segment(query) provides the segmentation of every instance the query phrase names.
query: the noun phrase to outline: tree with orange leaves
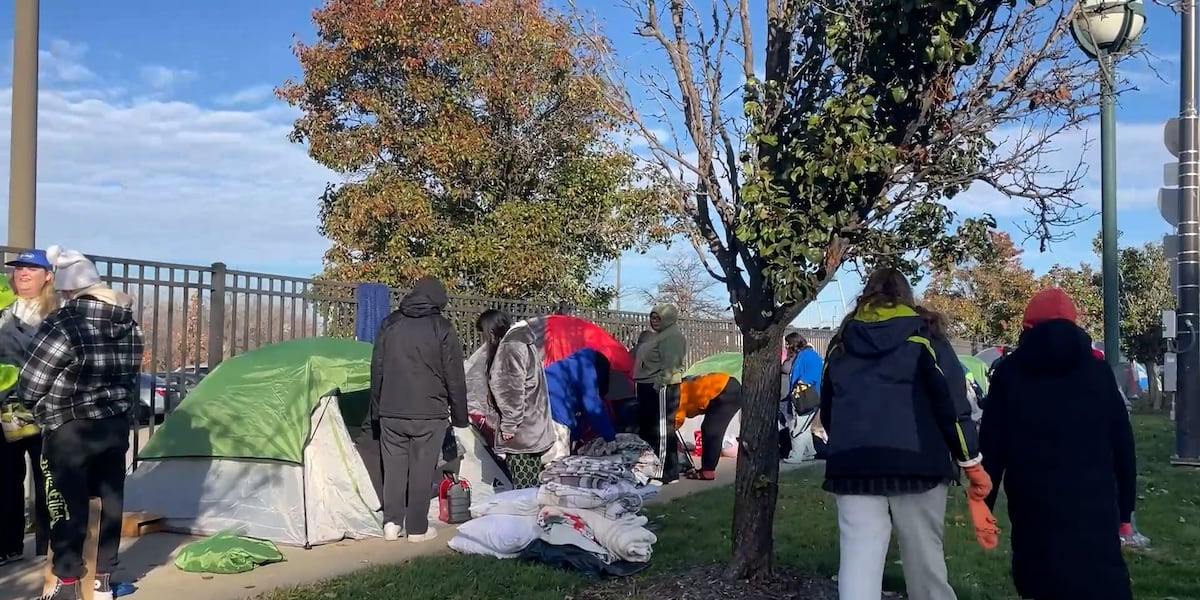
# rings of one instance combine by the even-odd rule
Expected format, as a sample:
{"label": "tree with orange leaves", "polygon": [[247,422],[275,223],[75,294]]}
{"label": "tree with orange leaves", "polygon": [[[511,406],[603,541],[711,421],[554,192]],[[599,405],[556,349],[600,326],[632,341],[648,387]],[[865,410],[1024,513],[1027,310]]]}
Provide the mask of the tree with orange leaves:
{"label": "tree with orange leaves", "polygon": [[936,267],[921,300],[928,306],[946,314],[953,337],[995,344],[1015,345],[1020,333],[1024,308],[1040,285],[1032,270],[1025,268],[1021,260],[1022,251],[1005,232],[991,231],[991,243],[981,256],[963,264]]}
{"label": "tree with orange leaves", "polygon": [[601,73],[599,53],[608,48],[574,29],[569,15],[556,13],[539,0],[411,0],[383,3],[372,0],[329,0],[313,14],[319,41],[295,46],[305,76],[280,87],[278,95],[304,112],[294,125],[292,140],[307,144],[312,158],[349,179],[329,186],[321,200],[321,230],[333,243],[325,257],[325,276],[340,279],[366,279],[402,286],[422,275],[437,275],[457,291],[480,295],[604,304],[612,291],[591,285],[600,268],[631,247],[666,239],[670,232],[664,219],[677,195],[665,177],[640,167],[638,159],[618,142],[627,123],[604,101],[613,91]]}

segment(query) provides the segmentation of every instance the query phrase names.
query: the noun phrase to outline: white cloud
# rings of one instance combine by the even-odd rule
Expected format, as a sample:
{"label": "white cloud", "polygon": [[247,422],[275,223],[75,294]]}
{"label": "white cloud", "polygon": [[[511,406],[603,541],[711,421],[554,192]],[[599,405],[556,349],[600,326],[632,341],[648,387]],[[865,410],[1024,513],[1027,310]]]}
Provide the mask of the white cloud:
{"label": "white cloud", "polygon": [[159,65],[147,65],[140,68],[140,74],[144,82],[153,89],[160,91],[169,89],[179,84],[188,82],[196,78],[196,73],[186,69],[175,69]]}
{"label": "white cloud", "polygon": [[[53,38],[49,43],[48,49],[39,50],[39,77],[51,83],[60,82],[67,82],[71,83],[88,81],[95,78],[95,74],[82,63],[87,51],[86,45]],[[11,50],[9,56],[13,56]]]}
{"label": "white cloud", "polygon": [[[307,270],[317,269],[327,243],[317,232],[317,199],[327,183],[340,177],[309,159],[304,148],[286,140],[295,112],[280,103],[255,110],[214,110],[183,101],[148,99],[137,89],[128,93],[90,81],[61,79],[53,85],[43,85],[39,95],[38,245],[61,244],[101,255],[204,264],[219,260],[231,265],[290,265]],[[11,88],[0,90],[0,178],[8,180]],[[55,69],[63,73],[91,72],[85,65],[69,66],[77,46],[51,44],[49,51]],[[152,79],[148,83],[178,82],[179,71],[167,69],[172,76]],[[6,221],[7,211],[0,211],[0,223]]]}
{"label": "white cloud", "polygon": [[221,106],[232,106],[255,105],[260,104],[274,97],[275,89],[273,85],[263,84],[245,88],[231,93],[222,95],[215,98],[215,103]]}

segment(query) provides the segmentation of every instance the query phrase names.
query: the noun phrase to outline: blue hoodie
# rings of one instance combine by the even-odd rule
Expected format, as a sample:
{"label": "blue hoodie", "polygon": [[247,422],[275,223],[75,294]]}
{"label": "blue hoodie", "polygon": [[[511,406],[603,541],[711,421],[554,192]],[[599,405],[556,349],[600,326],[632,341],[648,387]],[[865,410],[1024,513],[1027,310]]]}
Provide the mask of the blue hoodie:
{"label": "blue hoodie", "polygon": [[607,441],[615,440],[615,431],[606,404],[601,396],[597,372],[597,361],[601,356],[599,352],[589,348],[584,348],[547,366],[545,370],[552,417],[555,422],[568,427],[571,431],[572,440],[579,440],[582,435],[582,425],[577,419],[577,415],[582,416],[591,429]]}
{"label": "blue hoodie", "polygon": [[811,346],[807,346],[798,353],[793,362],[789,390],[794,390],[797,383],[801,381],[812,388],[813,394],[819,394],[822,376],[823,360],[820,354]]}

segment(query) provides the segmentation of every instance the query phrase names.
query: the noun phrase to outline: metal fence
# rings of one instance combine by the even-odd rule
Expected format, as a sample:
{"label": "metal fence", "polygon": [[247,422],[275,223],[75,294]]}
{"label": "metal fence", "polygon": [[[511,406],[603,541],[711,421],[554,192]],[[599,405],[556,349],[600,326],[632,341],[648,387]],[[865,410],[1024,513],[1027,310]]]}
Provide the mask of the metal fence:
{"label": "metal fence", "polygon": [[[323,335],[352,337],[357,310],[356,284],[228,269],[222,262],[204,266],[90,255],[106,282],[135,298],[134,312],[146,335],[145,370],[155,372],[186,371],[203,372],[225,359],[274,342]],[[468,296],[452,296],[447,312],[464,342],[464,352],[471,352],[482,343],[474,324],[478,316],[487,309],[501,309],[520,319],[562,311],[562,305]],[[680,326],[689,341],[689,362],[721,351],[741,351],[741,333],[731,320],[681,319]],[[571,313],[599,324],[627,346],[648,326],[648,314],[574,307]],[[833,332],[829,329],[798,329],[822,354]],[[979,344],[955,342],[956,349],[963,353],[973,353]],[[397,306],[405,290],[392,289],[392,305]],[[20,251],[16,248],[0,247],[6,254]]]}

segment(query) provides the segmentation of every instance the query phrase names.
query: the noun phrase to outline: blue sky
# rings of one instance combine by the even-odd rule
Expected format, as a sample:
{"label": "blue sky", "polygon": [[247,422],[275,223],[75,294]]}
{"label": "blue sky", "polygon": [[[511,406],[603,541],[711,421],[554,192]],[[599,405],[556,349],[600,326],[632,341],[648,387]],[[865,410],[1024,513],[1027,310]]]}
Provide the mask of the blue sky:
{"label": "blue sky", "polygon": [[[318,0],[204,0],[124,0],[120,2],[68,2],[42,1],[39,127],[39,245],[59,243],[95,254],[200,264],[219,260],[238,268],[308,276],[318,270],[325,242],[317,232],[317,196],[335,176],[309,159],[302,148],[285,139],[295,112],[272,97],[272,88],[300,71],[291,50],[293,38],[312,39],[311,12]],[[1143,38],[1164,81],[1155,77],[1146,61],[1134,61],[1125,72],[1140,89],[1121,96],[1118,112],[1119,216],[1123,245],[1158,239],[1169,230],[1156,211],[1163,162],[1173,160],[1162,145],[1162,123],[1178,111],[1178,19],[1170,10],[1148,2],[1149,23]],[[645,68],[654,56],[632,32],[632,20],[619,2],[583,1],[603,22],[627,68]],[[1031,243],[1024,259],[1040,272],[1055,264],[1094,260],[1089,242],[1099,227],[1099,217],[1075,228],[1075,238],[1040,255]],[[850,301],[861,285],[855,275],[846,275],[840,287],[832,284],[800,320],[807,324],[840,319],[842,294]],[[1018,204],[970,193],[956,207],[964,216],[989,211],[1013,232],[1024,217]],[[11,41],[0,56],[0,176],[7,182],[11,57]],[[630,254],[623,261],[623,285],[628,289],[654,287],[654,257]],[[1086,158],[1091,169],[1080,198],[1099,207],[1098,144],[1092,144]],[[1098,138],[1098,125],[1058,140],[1066,155],[1077,155],[1085,140]],[[0,0],[0,34],[12,40],[13,0]],[[625,308],[641,307],[633,293],[625,299]]]}

